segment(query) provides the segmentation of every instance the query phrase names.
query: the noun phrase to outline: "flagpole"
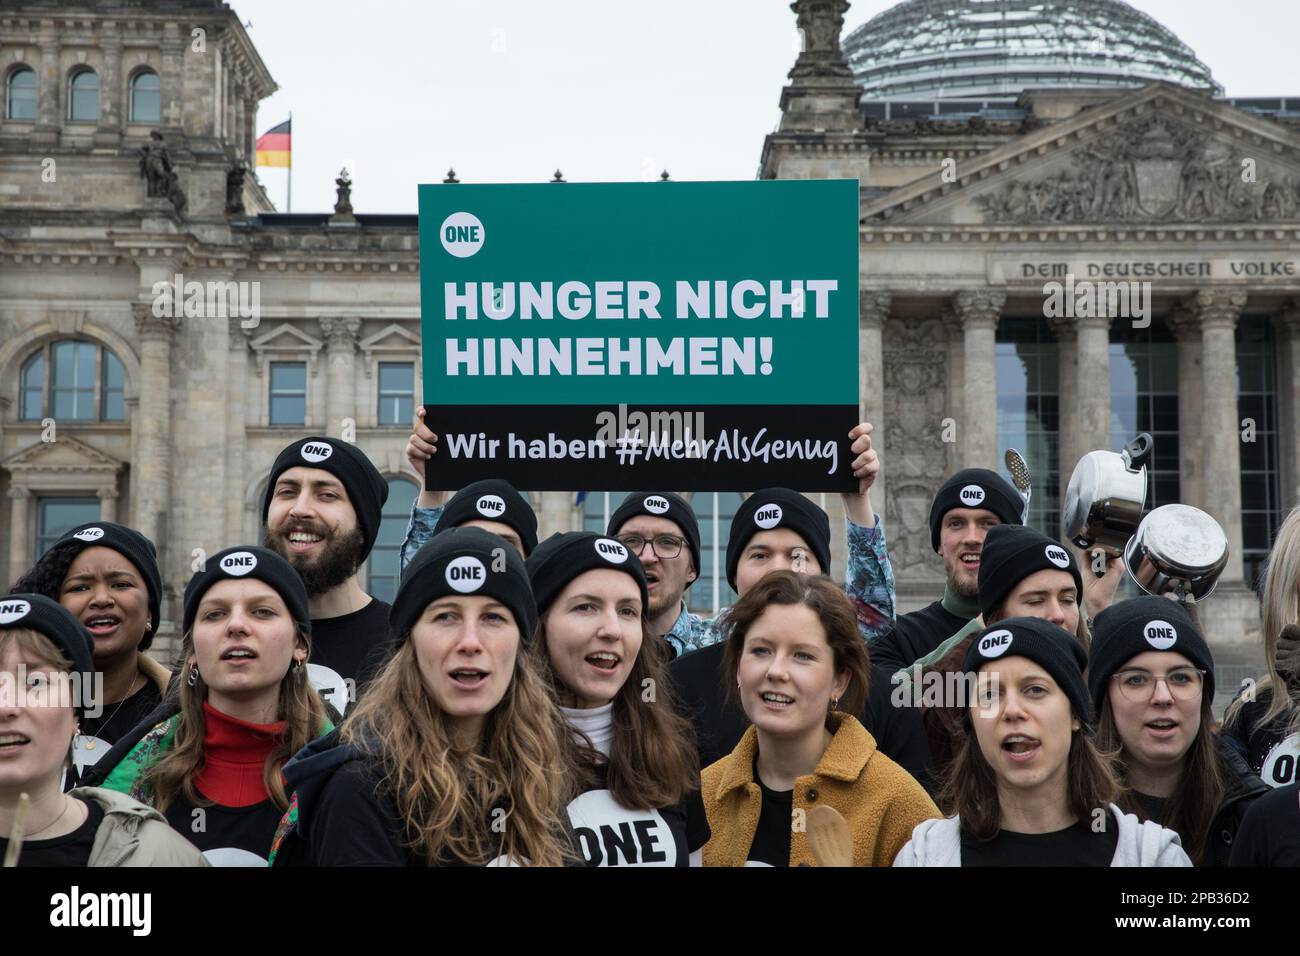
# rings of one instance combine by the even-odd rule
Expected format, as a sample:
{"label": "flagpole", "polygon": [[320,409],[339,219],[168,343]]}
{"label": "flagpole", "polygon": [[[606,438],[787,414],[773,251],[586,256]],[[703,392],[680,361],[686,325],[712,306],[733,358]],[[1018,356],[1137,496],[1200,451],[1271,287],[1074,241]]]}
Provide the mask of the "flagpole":
{"label": "flagpole", "polygon": [[290,145],[287,184],[286,213],[291,213],[291,197],[292,175],[292,113],[290,110],[289,115]]}

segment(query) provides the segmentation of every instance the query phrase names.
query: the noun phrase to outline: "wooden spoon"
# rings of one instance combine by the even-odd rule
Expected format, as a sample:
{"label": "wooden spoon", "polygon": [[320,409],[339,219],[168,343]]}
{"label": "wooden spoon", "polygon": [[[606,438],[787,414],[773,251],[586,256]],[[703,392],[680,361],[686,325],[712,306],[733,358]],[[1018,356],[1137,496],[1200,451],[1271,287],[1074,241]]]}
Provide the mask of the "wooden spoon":
{"label": "wooden spoon", "polygon": [[30,800],[26,792],[20,794],[14,817],[6,851],[3,862],[3,867],[8,868],[16,867],[23,843],[25,818],[29,809]]}
{"label": "wooden spoon", "polygon": [[832,806],[820,805],[811,810],[808,816],[808,840],[817,865],[821,867],[853,867],[852,839],[847,821]]}

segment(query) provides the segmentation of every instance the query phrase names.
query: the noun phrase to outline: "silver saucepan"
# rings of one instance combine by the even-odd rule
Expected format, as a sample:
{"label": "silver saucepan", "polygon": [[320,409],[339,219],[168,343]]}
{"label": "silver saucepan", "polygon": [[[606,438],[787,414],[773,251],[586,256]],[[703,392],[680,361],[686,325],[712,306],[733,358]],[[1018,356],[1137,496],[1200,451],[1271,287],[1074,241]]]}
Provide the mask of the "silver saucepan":
{"label": "silver saucepan", "polygon": [[1100,547],[1119,555],[1138,527],[1145,503],[1147,484],[1145,464],[1154,445],[1150,434],[1142,433],[1125,447],[1122,452],[1094,451],[1083,456],[1073,470],[1062,509],[1062,536],[1084,550]]}
{"label": "silver saucepan", "polygon": [[1215,519],[1200,509],[1182,504],[1170,504],[1152,510],[1141,522],[1124,550],[1125,565],[1130,576],[1147,593],[1157,596],[1172,592],[1181,598],[1190,597],[1199,601],[1209,596],[1228,561],[1229,551],[1225,534]]}

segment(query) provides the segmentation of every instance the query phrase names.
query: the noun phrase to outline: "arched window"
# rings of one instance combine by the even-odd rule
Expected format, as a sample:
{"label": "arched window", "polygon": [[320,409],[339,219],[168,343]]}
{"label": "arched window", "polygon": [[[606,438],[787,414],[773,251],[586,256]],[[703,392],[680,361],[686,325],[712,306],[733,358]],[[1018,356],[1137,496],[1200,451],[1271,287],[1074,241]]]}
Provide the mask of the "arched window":
{"label": "arched window", "polygon": [[160,121],[161,113],[161,103],[160,80],[157,74],[151,71],[143,71],[136,74],[131,81],[130,90],[130,121],[140,123],[156,123]]}
{"label": "arched window", "polygon": [[122,362],[111,350],[92,342],[76,340],[60,340],[45,345],[24,361],[20,374],[20,420],[39,420],[48,416],[60,421],[92,421],[119,422],[125,420],[125,374]]}
{"label": "arched window", "polygon": [[97,73],[89,69],[83,69],[72,76],[70,85],[69,106],[69,119],[73,121],[97,121],[99,117],[100,103],[100,81]]}
{"label": "arched window", "polygon": [[28,122],[35,121],[37,114],[37,80],[35,71],[27,67],[19,67],[10,73],[7,85],[7,119]]}
{"label": "arched window", "polygon": [[390,604],[394,599],[399,579],[399,563],[398,552],[405,535],[413,502],[419,490],[413,482],[399,478],[389,478],[388,482],[389,496],[381,512],[381,520],[375,543],[369,558],[369,577],[368,590],[371,595]]}

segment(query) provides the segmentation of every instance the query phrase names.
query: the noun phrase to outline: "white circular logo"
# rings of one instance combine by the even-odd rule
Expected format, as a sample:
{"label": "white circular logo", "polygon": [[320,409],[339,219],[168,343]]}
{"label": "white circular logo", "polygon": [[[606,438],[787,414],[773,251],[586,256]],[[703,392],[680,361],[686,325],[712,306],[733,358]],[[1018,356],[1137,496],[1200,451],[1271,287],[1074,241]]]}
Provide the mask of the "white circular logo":
{"label": "white circular logo", "polygon": [[226,573],[233,576],[243,576],[251,572],[257,565],[257,556],[246,550],[225,555],[220,562],[220,568]]}
{"label": "white circular logo", "polygon": [[506,510],[506,505],[502,497],[492,494],[480,496],[476,503],[476,510],[487,519],[498,519],[504,517]]}
{"label": "white circular logo", "polygon": [[972,507],[980,504],[985,500],[986,494],[984,490],[981,486],[974,484],[963,486],[959,494],[959,498],[965,506]]}
{"label": "white circular logo", "polygon": [[458,258],[471,257],[479,251],[485,239],[485,232],[482,222],[470,212],[457,212],[448,216],[443,222],[439,230],[439,236],[445,251]]}
{"label": "white circular logo", "polygon": [[1068,553],[1061,547],[1054,545],[1050,545],[1045,548],[1045,555],[1048,560],[1057,566],[1063,569],[1068,569],[1070,565],[1070,559]]}
{"label": "white circular logo", "polygon": [[1175,644],[1177,637],[1176,629],[1166,621],[1160,620],[1155,620],[1148,623],[1144,629],[1143,634],[1146,641],[1154,648],[1158,650],[1166,650]]}
{"label": "white circular logo", "polygon": [[72,536],[83,541],[94,541],[103,537],[105,533],[103,529],[98,527],[90,527],[76,533]]}
{"label": "white circular logo", "polygon": [[486,581],[486,566],[476,557],[467,555],[453,559],[448,565],[445,572],[446,581],[454,590],[460,593],[471,593],[480,589]]}
{"label": "white circular logo", "polygon": [[644,499],[643,504],[646,510],[657,515],[666,513],[670,507],[670,503],[664,498],[656,496],[649,496]]}
{"label": "white circular logo", "polygon": [[330,444],[323,442],[310,442],[303,445],[300,451],[301,456],[305,461],[316,463],[324,460],[330,457],[334,451]]}
{"label": "white circular logo", "polygon": [[995,658],[1000,656],[1008,650],[1013,640],[1013,635],[1011,631],[1003,629],[988,633],[980,639],[978,647],[981,655],[987,658]]}
{"label": "white circular logo", "polygon": [[769,504],[758,509],[754,515],[754,521],[757,526],[764,529],[771,529],[778,526],[783,516],[783,509],[778,504]]}
{"label": "white circular logo", "polygon": [[1274,788],[1286,786],[1300,781],[1300,732],[1286,737],[1269,750],[1261,766],[1260,775],[1263,780]]}
{"label": "white circular logo", "polygon": [[0,599],[0,624],[8,624],[21,619],[27,615],[31,609],[30,603],[24,600],[10,599],[11,600]]}
{"label": "white circular logo", "polygon": [[622,543],[612,539],[600,538],[595,541],[595,549],[598,555],[611,563],[620,564],[627,560],[629,552]]}

